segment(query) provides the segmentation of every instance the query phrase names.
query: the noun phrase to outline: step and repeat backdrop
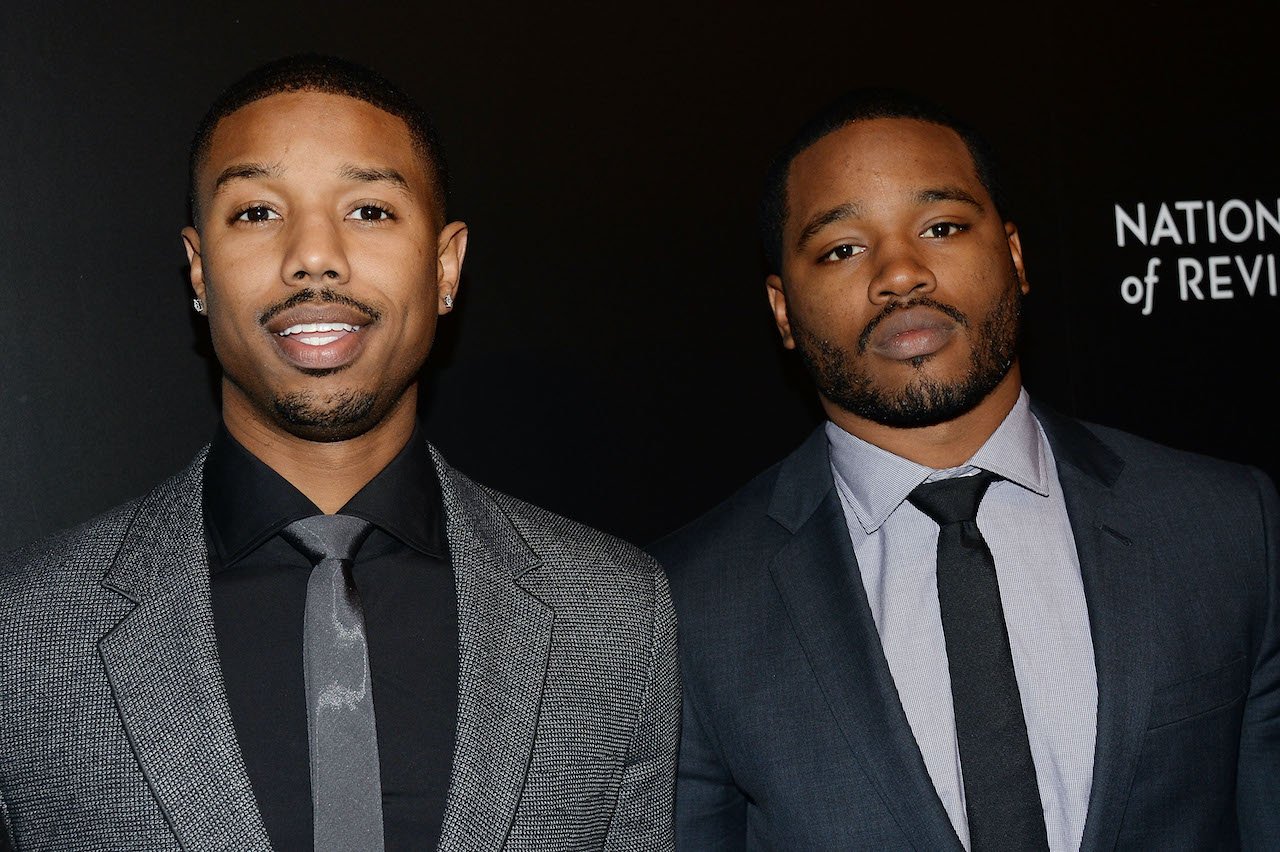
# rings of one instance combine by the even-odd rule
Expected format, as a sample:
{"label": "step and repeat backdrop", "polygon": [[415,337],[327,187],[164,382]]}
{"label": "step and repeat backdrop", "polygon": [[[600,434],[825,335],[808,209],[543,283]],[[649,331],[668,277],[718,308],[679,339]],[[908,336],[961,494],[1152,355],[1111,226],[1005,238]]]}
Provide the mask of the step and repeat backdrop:
{"label": "step and repeat backdrop", "polygon": [[985,4],[980,10],[870,3],[418,4],[335,5],[284,1],[203,8],[176,4],[7,4],[0,12],[0,320],[0,550],[19,545],[138,495],[181,466],[208,440],[218,419],[217,375],[203,321],[191,312],[182,242],[188,139],[217,91],[255,64],[287,53],[322,50],[374,66],[421,99],[435,115],[454,175],[453,216],[469,222],[471,239],[459,308],[445,320],[424,377],[423,422],[448,459],[475,478],[642,544],[693,518],[790,450],[820,421],[812,390],[794,358],[780,349],[767,307],[753,209],[770,155],[811,111],[849,86],[894,85],[934,97],[989,133],[1005,161],[1030,280],[1023,373],[1031,393],[1066,412],[1280,474],[1273,405],[1280,312],[1280,169],[1275,152],[1280,115],[1273,92],[1278,15],[1272,4],[1140,3],[1101,6]]}

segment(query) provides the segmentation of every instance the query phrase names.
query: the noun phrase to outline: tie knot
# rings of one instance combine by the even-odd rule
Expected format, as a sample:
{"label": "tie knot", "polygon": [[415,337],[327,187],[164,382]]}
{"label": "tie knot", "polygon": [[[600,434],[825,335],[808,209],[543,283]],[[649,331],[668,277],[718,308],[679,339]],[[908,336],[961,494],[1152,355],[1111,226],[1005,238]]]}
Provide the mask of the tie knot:
{"label": "tie knot", "polygon": [[351,560],[371,530],[373,524],[362,519],[346,515],[316,515],[293,522],[281,531],[281,536],[316,565],[325,558],[334,558],[342,560]]}
{"label": "tie knot", "polygon": [[964,521],[975,521],[979,506],[989,484],[1000,477],[986,470],[980,470],[977,474],[950,478],[933,482],[925,482],[916,487],[907,498],[911,503],[941,526]]}

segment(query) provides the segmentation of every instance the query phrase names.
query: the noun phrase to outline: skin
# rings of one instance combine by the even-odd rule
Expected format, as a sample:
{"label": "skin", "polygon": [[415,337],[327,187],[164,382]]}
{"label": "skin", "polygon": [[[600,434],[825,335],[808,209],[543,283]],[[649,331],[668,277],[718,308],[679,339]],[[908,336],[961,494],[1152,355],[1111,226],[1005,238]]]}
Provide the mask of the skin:
{"label": "skin", "polygon": [[[402,120],[362,101],[342,95],[306,91],[271,95],[222,118],[213,134],[208,156],[197,172],[200,221],[182,231],[194,294],[206,303],[214,347],[222,369],[222,417],[232,436],[329,514],[339,509],[402,449],[414,429],[420,369],[433,341],[438,316],[449,312],[443,296],[457,295],[468,230],[463,222],[444,223],[432,202],[434,179]],[[285,327],[325,320],[359,325],[358,332],[336,332],[337,342],[315,348],[279,334]]]}
{"label": "skin", "polygon": [[[818,381],[821,402],[829,418],[851,434],[902,457],[939,469],[964,464],[997,428],[1017,400],[1022,381],[1015,351],[1019,299],[1028,292],[1017,227],[1003,220],[980,180],[964,142],[949,128],[912,119],[872,119],[851,123],[819,140],[794,160],[787,180],[788,216],[784,224],[782,274],[766,278],[767,295],[785,348],[799,348]],[[902,418],[867,408],[840,405],[840,383],[856,385],[896,405],[914,399],[918,425],[903,425]]]}

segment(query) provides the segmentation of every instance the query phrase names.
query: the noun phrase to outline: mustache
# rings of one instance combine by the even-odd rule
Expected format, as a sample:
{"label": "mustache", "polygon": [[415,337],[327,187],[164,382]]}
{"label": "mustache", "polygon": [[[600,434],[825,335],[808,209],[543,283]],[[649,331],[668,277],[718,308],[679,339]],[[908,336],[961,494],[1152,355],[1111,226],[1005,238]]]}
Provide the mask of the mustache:
{"label": "mustache", "polygon": [[920,297],[907,302],[891,302],[875,317],[867,324],[857,340],[857,349],[860,354],[864,352],[869,344],[870,338],[878,326],[895,311],[922,306],[932,308],[946,315],[954,320],[959,324],[967,328],[970,324],[966,315],[954,307],[937,301],[928,297]]}
{"label": "mustache", "polygon": [[327,288],[320,289],[304,288],[264,310],[258,317],[259,324],[264,326],[273,318],[282,312],[299,305],[311,302],[341,304],[359,311],[375,322],[380,319],[381,313],[377,308],[346,295]]}

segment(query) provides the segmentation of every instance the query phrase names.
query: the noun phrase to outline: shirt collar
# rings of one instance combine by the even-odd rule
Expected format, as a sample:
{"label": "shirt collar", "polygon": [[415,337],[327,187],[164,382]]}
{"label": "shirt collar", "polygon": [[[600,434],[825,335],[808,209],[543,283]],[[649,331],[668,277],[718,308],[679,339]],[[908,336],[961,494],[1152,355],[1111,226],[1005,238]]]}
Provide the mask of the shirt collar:
{"label": "shirt collar", "polygon": [[425,554],[443,559],[447,554],[442,497],[438,477],[420,426],[415,424],[414,432],[398,455],[339,511],[369,521],[404,543]]}
{"label": "shirt collar", "polygon": [[1039,426],[1031,412],[1027,391],[1022,389],[1014,406],[990,437],[966,463],[956,468],[939,471],[898,456],[854,436],[830,421],[825,426],[836,483],[866,533],[875,532],[918,485],[927,480],[970,473],[979,468],[987,470],[1042,496],[1049,494],[1047,462]]}
{"label": "shirt collar", "polygon": [[[222,568],[228,567],[246,556],[293,521],[320,513],[319,508],[295,487],[236,441],[220,423],[206,459],[204,478],[205,520]],[[364,519],[416,550],[442,559],[446,556],[441,497],[438,479],[419,425],[415,424],[413,435],[394,459],[338,511]]]}

